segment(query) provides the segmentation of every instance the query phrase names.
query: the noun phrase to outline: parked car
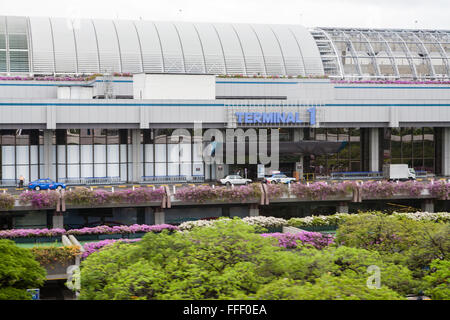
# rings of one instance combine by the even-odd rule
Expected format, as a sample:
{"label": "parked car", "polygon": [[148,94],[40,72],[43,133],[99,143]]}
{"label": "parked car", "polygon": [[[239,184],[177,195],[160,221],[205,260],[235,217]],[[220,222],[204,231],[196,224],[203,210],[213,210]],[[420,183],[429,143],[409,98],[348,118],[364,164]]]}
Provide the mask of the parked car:
{"label": "parked car", "polygon": [[296,181],[296,179],[291,177],[288,177],[284,174],[272,174],[274,175],[265,177],[264,182],[267,183],[283,183],[288,184]]}
{"label": "parked car", "polygon": [[251,179],[247,179],[242,177],[238,175],[229,175],[224,178],[225,179],[220,179],[219,182],[224,185],[243,185],[251,183],[252,181]]}
{"label": "parked car", "polygon": [[28,184],[28,188],[34,190],[46,190],[48,189],[53,190],[57,189],[58,190],[65,189],[66,185],[65,184],[56,182],[50,179],[39,179],[34,181],[33,181]]}

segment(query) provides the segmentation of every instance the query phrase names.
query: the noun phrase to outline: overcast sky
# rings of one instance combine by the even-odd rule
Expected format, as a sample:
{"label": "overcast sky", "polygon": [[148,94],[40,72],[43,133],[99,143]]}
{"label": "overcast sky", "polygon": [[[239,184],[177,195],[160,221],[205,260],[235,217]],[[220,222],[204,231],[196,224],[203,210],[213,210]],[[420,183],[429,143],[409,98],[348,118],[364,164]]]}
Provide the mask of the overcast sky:
{"label": "overcast sky", "polygon": [[5,0],[0,0],[0,15],[14,15],[37,16],[102,18],[137,19],[167,21],[180,21],[213,22],[302,24],[308,27],[330,27],[405,28],[450,29],[450,0],[124,0],[21,0],[17,1]]}

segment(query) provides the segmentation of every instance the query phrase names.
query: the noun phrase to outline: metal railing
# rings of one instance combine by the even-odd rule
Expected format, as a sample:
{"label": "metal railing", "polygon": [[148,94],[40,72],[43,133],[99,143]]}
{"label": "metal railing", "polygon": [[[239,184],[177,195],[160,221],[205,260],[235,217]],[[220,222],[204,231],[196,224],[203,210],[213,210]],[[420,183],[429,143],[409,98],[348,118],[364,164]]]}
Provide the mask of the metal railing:
{"label": "metal railing", "polygon": [[372,172],[332,172],[331,175],[331,179],[345,179],[349,180],[356,179],[379,179],[383,178],[383,172],[379,171],[374,171]]}
{"label": "metal railing", "polygon": [[84,177],[80,178],[62,178],[58,179],[58,181],[66,184],[73,185],[96,185],[119,183],[123,182],[120,177]]}
{"label": "metal railing", "polygon": [[[19,180],[17,179],[2,179],[4,180],[0,180],[0,186],[10,187],[14,186],[18,186],[19,184]],[[25,186],[25,183],[24,184]]]}
{"label": "metal railing", "polygon": [[186,175],[171,175],[167,176],[143,176],[142,178],[142,182],[163,183],[174,183],[203,182],[205,181],[205,177],[202,175],[184,176]]}

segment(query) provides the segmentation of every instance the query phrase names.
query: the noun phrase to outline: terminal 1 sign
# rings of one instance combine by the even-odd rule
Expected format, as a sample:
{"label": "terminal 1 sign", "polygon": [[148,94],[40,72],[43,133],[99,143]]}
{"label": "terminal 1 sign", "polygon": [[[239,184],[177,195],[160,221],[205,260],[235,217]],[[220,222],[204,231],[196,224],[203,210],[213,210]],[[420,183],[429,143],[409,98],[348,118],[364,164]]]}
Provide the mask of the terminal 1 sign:
{"label": "terminal 1 sign", "polygon": [[238,124],[301,124],[308,123],[311,125],[316,125],[316,109],[317,108],[314,107],[307,109],[309,114],[309,119],[302,119],[299,112],[235,112]]}

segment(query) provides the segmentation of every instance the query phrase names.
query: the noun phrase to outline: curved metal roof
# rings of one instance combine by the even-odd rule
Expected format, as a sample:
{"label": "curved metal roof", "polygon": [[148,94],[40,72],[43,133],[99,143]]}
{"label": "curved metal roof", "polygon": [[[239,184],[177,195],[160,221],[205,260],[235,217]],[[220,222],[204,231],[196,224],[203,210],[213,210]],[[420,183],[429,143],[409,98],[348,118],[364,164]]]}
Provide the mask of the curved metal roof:
{"label": "curved metal roof", "polygon": [[226,74],[230,75],[241,74],[245,76],[259,75],[268,76],[272,75],[309,76],[325,75],[319,50],[311,34],[304,27],[296,25],[271,25],[171,22],[132,21],[124,20],[97,20],[85,19],[73,21],[63,18],[23,17],[8,17],[0,16],[0,73],[63,74],[82,74],[111,72],[130,73],[193,73]]}
{"label": "curved metal roof", "polygon": [[450,31],[427,30],[385,29],[359,29],[337,28],[316,28],[311,31],[320,51],[324,68],[326,74],[332,77],[350,79],[368,79],[372,78],[379,79],[449,79],[450,75]]}

